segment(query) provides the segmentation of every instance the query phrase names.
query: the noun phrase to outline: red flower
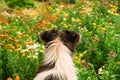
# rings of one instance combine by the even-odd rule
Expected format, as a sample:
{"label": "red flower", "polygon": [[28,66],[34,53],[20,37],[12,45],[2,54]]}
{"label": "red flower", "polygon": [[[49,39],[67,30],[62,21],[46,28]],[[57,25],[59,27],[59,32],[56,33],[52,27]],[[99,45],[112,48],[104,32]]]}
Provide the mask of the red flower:
{"label": "red flower", "polygon": [[115,52],[111,51],[109,53],[110,56],[115,56],[117,54]]}

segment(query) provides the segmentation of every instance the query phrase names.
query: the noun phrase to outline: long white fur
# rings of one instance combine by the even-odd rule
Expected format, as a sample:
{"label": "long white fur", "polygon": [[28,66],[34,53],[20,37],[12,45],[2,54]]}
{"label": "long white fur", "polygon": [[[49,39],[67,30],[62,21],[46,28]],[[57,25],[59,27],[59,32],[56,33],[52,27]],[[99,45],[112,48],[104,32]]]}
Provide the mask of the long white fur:
{"label": "long white fur", "polygon": [[52,41],[53,43],[47,48],[44,61],[45,64],[54,62],[55,60],[55,66],[54,68],[47,71],[42,72],[37,74],[37,76],[33,79],[36,80],[43,80],[48,76],[52,74],[54,75],[52,76],[56,76],[56,75],[60,78],[62,77],[62,80],[64,79],[65,80],[66,80],[67,77],[67,80],[77,80],[76,69],[73,62],[72,57],[70,55],[72,54],[70,50],[61,42],[59,38],[55,39],[57,40]]}

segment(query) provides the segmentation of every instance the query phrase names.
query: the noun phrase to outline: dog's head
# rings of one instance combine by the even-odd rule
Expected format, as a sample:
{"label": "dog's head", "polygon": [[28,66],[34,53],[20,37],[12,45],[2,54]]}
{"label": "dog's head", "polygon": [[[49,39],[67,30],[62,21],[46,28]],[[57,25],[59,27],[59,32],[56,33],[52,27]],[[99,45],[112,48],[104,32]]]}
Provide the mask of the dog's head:
{"label": "dog's head", "polygon": [[46,45],[47,43],[55,40],[59,38],[62,43],[66,46],[73,52],[74,51],[74,47],[76,43],[78,43],[80,39],[80,35],[76,32],[75,31],[63,30],[46,30],[48,31],[44,31],[39,34],[40,37],[43,42],[45,42]]}

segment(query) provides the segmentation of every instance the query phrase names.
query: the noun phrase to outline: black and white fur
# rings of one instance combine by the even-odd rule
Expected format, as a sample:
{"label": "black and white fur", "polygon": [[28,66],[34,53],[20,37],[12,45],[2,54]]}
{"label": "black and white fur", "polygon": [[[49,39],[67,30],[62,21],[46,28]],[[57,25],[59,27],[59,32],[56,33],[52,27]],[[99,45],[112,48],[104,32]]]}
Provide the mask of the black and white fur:
{"label": "black and white fur", "polygon": [[46,49],[44,59],[42,63],[38,69],[36,77],[35,76],[34,80],[78,80],[77,77],[76,70],[77,70],[74,65],[73,60],[72,58],[75,44],[79,42],[80,35],[77,33],[73,31],[63,30],[47,30],[49,31],[45,31],[41,33],[40,32],[40,36],[41,40],[45,42],[45,47]]}

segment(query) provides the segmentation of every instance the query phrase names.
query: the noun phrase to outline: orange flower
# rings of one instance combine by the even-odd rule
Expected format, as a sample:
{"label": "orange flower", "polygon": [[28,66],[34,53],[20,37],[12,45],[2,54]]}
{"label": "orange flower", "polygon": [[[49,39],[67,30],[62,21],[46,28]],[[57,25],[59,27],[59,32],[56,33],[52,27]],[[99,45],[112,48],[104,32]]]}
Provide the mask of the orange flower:
{"label": "orange flower", "polygon": [[10,77],[6,80],[12,80],[12,78]]}
{"label": "orange flower", "polygon": [[21,77],[17,76],[16,75],[15,80],[20,80],[20,78]]}
{"label": "orange flower", "polygon": [[52,15],[48,14],[46,14],[46,18],[47,18],[52,21],[56,19],[56,17]]}
{"label": "orange flower", "polygon": [[3,17],[0,17],[0,23],[4,23],[3,24],[7,23],[7,19]]}
{"label": "orange flower", "polygon": [[6,33],[7,33],[11,32],[8,30],[3,31]]}
{"label": "orange flower", "polygon": [[8,35],[5,34],[3,37],[5,39],[7,39]]}
{"label": "orange flower", "polygon": [[56,19],[56,17],[55,16],[51,16],[48,18],[52,21]]}
{"label": "orange flower", "polygon": [[99,38],[95,38],[94,37],[93,42],[100,42],[100,39]]}
{"label": "orange flower", "polygon": [[18,42],[20,41],[15,39],[14,42],[16,43],[20,43]]}
{"label": "orange flower", "polygon": [[10,44],[6,45],[10,48],[14,50],[15,48],[16,47],[12,44]]}
{"label": "orange flower", "polygon": [[0,37],[3,37],[3,34],[0,34]]}
{"label": "orange flower", "polygon": [[14,39],[10,37],[9,36],[8,40],[13,41]]}

